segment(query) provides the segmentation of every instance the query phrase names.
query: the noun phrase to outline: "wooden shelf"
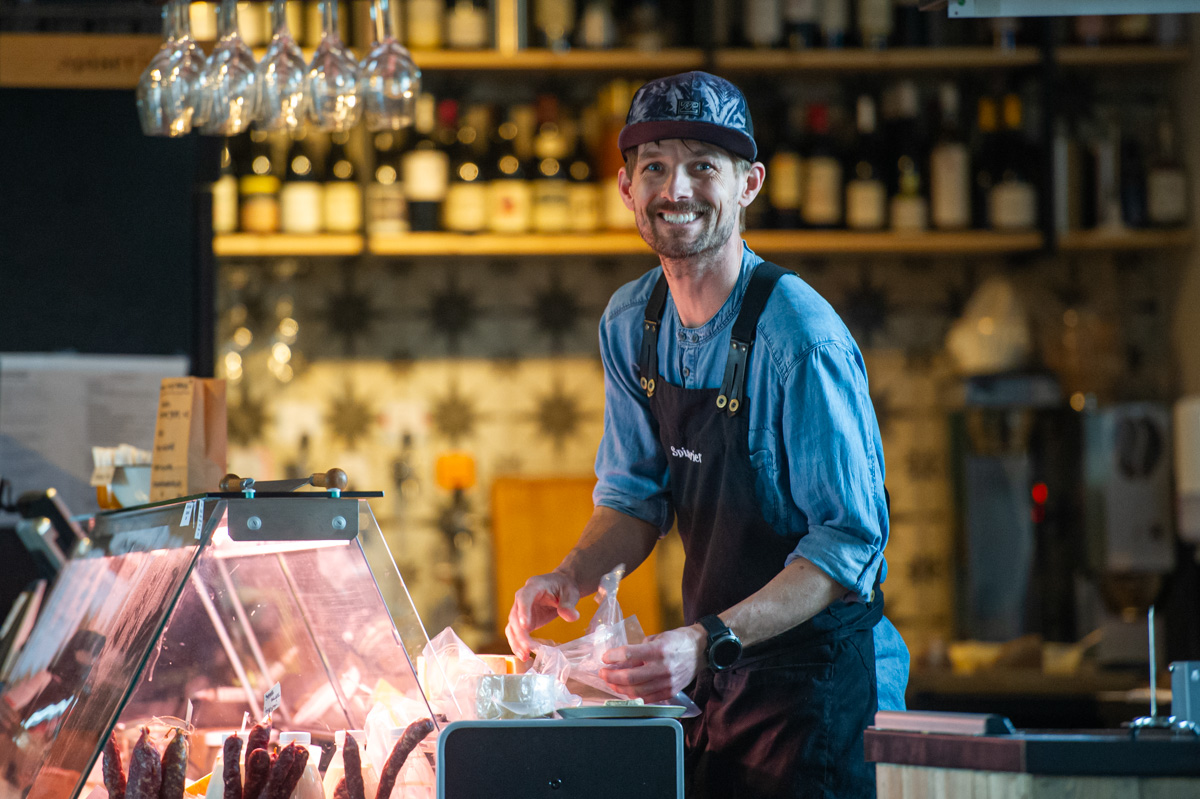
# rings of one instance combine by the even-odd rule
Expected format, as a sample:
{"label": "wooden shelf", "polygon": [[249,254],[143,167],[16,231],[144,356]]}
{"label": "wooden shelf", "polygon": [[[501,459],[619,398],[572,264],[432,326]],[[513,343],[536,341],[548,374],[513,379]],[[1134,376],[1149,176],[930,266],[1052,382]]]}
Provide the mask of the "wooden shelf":
{"label": "wooden shelf", "polygon": [[469,235],[436,232],[370,236],[369,249],[375,254],[401,256],[585,256],[650,255],[653,253],[637,234],[632,232],[606,232],[593,234],[527,235],[477,234]]}
{"label": "wooden shelf", "polygon": [[660,51],[646,51],[634,49],[594,50],[573,50],[560,53],[544,49],[529,49],[509,54],[502,54],[494,50],[474,51],[412,51],[413,59],[423,71],[533,71],[668,74],[704,68],[705,53],[699,49],[668,49]]}
{"label": "wooden shelf", "polygon": [[1176,230],[1139,230],[1107,231],[1101,230],[1073,231],[1061,236],[1058,242],[1058,250],[1066,252],[1097,251],[1120,251],[1183,248],[1189,247],[1193,242],[1192,230],[1187,229]]}
{"label": "wooden shelf", "polygon": [[161,36],[141,34],[87,34],[9,33],[0,33],[0,87],[24,88],[131,89],[135,88],[142,72],[161,45]]}
{"label": "wooden shelf", "polygon": [[1000,233],[981,231],[909,233],[838,231],[747,231],[746,238],[751,248],[763,253],[796,255],[813,254],[874,254],[929,255],[997,254],[1036,251],[1042,247],[1043,239],[1039,233]]}
{"label": "wooden shelf", "polygon": [[1090,67],[1177,66],[1186,64],[1190,58],[1190,50],[1186,47],[1165,48],[1156,46],[1130,46],[1103,47],[1067,46],[1056,48],[1056,59],[1059,64],[1069,67]]}
{"label": "wooden shelf", "polygon": [[213,253],[218,256],[349,256],[362,254],[364,250],[364,237],[358,234],[317,234],[311,235],[289,234],[260,234],[237,233],[213,236]]}
{"label": "wooden shelf", "polygon": [[1009,51],[980,47],[954,47],[950,48],[904,48],[873,50],[855,48],[841,49],[813,49],[801,51],[761,50],[729,50],[716,52],[715,63],[718,71],[771,73],[801,71],[861,72],[979,69],[1005,69],[1034,66],[1041,60],[1038,50],[1032,47],[1020,47]]}

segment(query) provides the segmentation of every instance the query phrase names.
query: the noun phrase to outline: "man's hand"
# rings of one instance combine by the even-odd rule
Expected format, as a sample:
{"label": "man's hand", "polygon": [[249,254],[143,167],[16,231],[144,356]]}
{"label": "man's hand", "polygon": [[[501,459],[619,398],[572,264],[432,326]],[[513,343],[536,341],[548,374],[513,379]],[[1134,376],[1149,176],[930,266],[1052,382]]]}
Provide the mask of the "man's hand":
{"label": "man's hand", "polygon": [[707,636],[702,627],[695,625],[689,627],[679,628],[649,637],[644,643],[611,649],[603,654],[602,661],[609,666],[600,670],[600,675],[614,691],[635,698],[639,697],[648,702],[661,702],[669,699],[689,685],[703,666]]}
{"label": "man's hand", "polygon": [[539,628],[558,616],[569,622],[577,621],[579,613],[575,606],[580,597],[580,592],[575,582],[562,572],[556,571],[532,577],[516,592],[505,631],[510,646],[514,654],[522,660],[528,660],[534,643],[529,633]]}

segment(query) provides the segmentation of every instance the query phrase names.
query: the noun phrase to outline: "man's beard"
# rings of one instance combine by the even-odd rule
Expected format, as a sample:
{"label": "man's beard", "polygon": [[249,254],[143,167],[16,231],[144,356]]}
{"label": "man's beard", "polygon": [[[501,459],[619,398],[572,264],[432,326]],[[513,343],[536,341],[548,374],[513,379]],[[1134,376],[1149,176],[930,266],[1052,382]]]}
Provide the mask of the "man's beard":
{"label": "man's beard", "polygon": [[[660,202],[651,204],[636,219],[640,235],[655,252],[663,257],[675,259],[691,257],[719,248],[729,239],[738,221],[736,215],[723,222],[715,217],[716,210],[713,206],[702,203],[674,203]],[[662,232],[655,226],[659,213],[673,213],[684,214],[693,212],[701,215],[704,226],[693,239]],[[663,221],[664,226],[670,224]]]}

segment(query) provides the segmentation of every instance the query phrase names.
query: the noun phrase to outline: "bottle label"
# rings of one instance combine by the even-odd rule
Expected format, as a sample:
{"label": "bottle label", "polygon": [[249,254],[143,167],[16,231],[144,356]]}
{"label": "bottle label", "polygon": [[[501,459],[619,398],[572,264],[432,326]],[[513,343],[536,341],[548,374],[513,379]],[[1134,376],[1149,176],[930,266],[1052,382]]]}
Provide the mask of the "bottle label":
{"label": "bottle label", "polygon": [[1036,216],[1037,206],[1035,189],[1032,184],[1023,181],[1010,179],[1002,181],[992,188],[989,198],[989,216],[990,226],[997,230],[1011,231],[1032,229],[1036,224]]}
{"label": "bottle label", "polygon": [[564,232],[570,228],[568,185],[564,180],[539,180],[534,185],[533,229],[539,232]]}
{"label": "bottle label", "polygon": [[784,13],[785,20],[790,24],[813,23],[817,18],[817,0],[785,0]]}
{"label": "bottle label", "polygon": [[442,34],[441,27],[443,6],[441,0],[408,0],[408,44],[411,48],[424,50],[439,49],[442,43]]}
{"label": "bottle label", "polygon": [[230,175],[223,175],[212,186],[213,229],[215,233],[231,233],[236,231],[238,223],[238,189],[236,177]]}
{"label": "bottle label", "polygon": [[821,4],[820,23],[823,33],[827,36],[844,33],[848,25],[849,17],[849,6],[850,0],[825,0]]}
{"label": "bottle label", "polygon": [[1147,176],[1147,210],[1149,219],[1154,225],[1183,225],[1187,220],[1187,182],[1185,173],[1181,170],[1155,168],[1150,170]]}
{"label": "bottle label", "polygon": [[450,185],[443,208],[443,224],[448,230],[465,233],[479,232],[487,227],[487,184],[479,182],[470,183],[454,183]]}
{"label": "bottle label", "polygon": [[801,203],[803,161],[798,154],[788,151],[780,151],[770,161],[766,186],[770,205],[779,210],[792,211],[799,210]]}
{"label": "bottle label", "polygon": [[570,229],[576,232],[593,232],[601,228],[600,199],[599,186],[593,183],[580,183],[568,185],[568,197]]}
{"label": "bottle label", "polygon": [[839,161],[831,157],[819,156],[808,159],[805,164],[802,212],[805,223],[816,225],[833,225],[841,222],[842,210],[842,167]]}
{"label": "bottle label", "polygon": [[325,184],[324,201],[324,215],[325,229],[331,232],[348,233],[358,232],[362,226],[362,193],[358,184],[350,181],[336,181]]}
{"label": "bottle label", "polygon": [[881,47],[886,46],[887,40],[893,31],[892,0],[859,0],[857,7],[857,19],[864,46],[871,47]]}
{"label": "bottle label", "polygon": [[926,230],[928,226],[928,204],[925,198],[919,195],[898,195],[893,197],[890,204],[891,218],[891,226],[893,230],[904,232],[917,232]]}
{"label": "bottle label", "polygon": [[281,190],[280,199],[283,231],[289,233],[316,233],[322,230],[323,187],[320,183],[310,182],[286,182]]}
{"label": "bottle label", "polygon": [[779,5],[779,0],[748,0],[744,6],[744,14],[743,25],[746,39],[753,47],[772,47],[782,38],[782,21]]}
{"label": "bottle label", "polygon": [[402,163],[402,178],[408,202],[442,202],[445,198],[448,187],[449,175],[449,158],[446,152],[438,150],[412,150],[404,155]]}
{"label": "bottle label", "polygon": [[489,226],[492,231],[502,233],[524,233],[530,229],[532,213],[532,190],[529,182],[521,180],[494,180],[489,185],[488,192]]}
{"label": "bottle label", "polygon": [[969,156],[966,146],[959,143],[937,145],[931,153],[931,208],[933,225],[940,229],[962,229],[970,225]]}
{"label": "bottle label", "polygon": [[848,183],[846,189],[846,218],[848,228],[863,230],[881,230],[886,224],[887,197],[886,188],[881,181],[856,179]]}
{"label": "bottle label", "polygon": [[460,4],[455,5],[451,13],[447,27],[447,34],[448,44],[451,48],[462,49],[483,49],[487,47],[487,37],[488,31],[486,10],[471,4]]}
{"label": "bottle label", "polygon": [[407,208],[402,186],[397,183],[387,185],[374,182],[368,189],[368,232],[373,233],[401,233],[408,231]]}

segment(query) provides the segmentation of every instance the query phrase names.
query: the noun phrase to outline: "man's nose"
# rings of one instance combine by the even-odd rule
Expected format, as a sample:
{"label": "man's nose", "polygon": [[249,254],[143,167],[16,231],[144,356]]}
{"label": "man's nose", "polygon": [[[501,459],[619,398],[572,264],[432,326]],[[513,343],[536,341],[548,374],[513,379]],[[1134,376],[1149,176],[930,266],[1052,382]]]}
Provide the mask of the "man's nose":
{"label": "man's nose", "polygon": [[663,188],[663,196],[672,202],[690,198],[693,193],[692,181],[684,165],[672,170]]}

